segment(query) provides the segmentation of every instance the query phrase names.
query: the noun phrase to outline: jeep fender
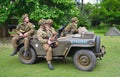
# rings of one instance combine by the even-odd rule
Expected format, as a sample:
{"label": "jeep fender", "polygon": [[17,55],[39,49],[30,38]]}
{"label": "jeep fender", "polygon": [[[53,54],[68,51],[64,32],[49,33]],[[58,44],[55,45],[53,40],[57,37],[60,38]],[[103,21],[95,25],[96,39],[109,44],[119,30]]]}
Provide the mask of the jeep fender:
{"label": "jeep fender", "polygon": [[[31,38],[30,41],[30,47],[32,47],[36,53],[37,55],[41,55],[45,54],[44,49],[42,47],[40,42],[36,39]],[[21,47],[25,46],[24,45],[24,41],[22,40],[20,40],[18,44],[17,50],[19,51]]]}
{"label": "jeep fender", "polygon": [[35,51],[38,56],[45,55],[46,54],[45,51],[42,46],[40,42],[36,39],[32,39],[30,40],[30,44],[34,49]]}
{"label": "jeep fender", "polygon": [[80,45],[75,44],[73,45],[72,45],[68,48],[66,52],[67,52],[65,55],[65,57],[70,56],[70,57],[74,55],[78,50],[84,49],[88,49],[92,47],[94,47],[94,45],[84,45],[86,46]]}

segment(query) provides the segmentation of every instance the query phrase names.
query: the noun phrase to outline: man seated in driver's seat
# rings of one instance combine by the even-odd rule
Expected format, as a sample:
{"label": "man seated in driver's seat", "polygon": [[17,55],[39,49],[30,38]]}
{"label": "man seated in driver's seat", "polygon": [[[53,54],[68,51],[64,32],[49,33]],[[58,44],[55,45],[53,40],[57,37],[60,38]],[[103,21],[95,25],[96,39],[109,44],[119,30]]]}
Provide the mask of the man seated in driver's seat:
{"label": "man seated in driver's seat", "polygon": [[68,34],[74,34],[78,33],[77,25],[78,19],[77,17],[73,17],[71,20],[71,22],[69,23],[65,29],[65,32],[63,33]]}

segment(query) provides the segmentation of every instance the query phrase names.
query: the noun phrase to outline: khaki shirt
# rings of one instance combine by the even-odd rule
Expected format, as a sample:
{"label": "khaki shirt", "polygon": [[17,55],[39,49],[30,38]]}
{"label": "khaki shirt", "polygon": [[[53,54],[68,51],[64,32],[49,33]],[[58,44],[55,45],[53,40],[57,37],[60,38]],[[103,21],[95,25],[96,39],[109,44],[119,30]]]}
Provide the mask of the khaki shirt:
{"label": "khaki shirt", "polygon": [[51,32],[52,32],[53,36],[56,35],[57,35],[57,33],[53,27],[48,24],[45,25],[50,26],[48,27]]}
{"label": "khaki shirt", "polygon": [[29,23],[21,23],[21,24],[17,26],[17,33],[19,34],[20,33],[24,33],[22,34],[27,33],[30,35],[34,33],[34,25],[32,23],[28,22]]}
{"label": "khaki shirt", "polygon": [[53,27],[51,27],[51,32],[52,30],[53,35],[57,35],[57,33]]}
{"label": "khaki shirt", "polygon": [[46,30],[39,28],[37,32],[37,37],[39,41],[43,44],[46,44],[50,36],[51,38],[53,36],[52,32],[49,31],[48,33]]}
{"label": "khaki shirt", "polygon": [[67,24],[69,25],[65,28],[65,32],[68,33],[73,34],[74,32],[78,32],[77,28],[77,24],[73,23],[69,23],[71,24]]}

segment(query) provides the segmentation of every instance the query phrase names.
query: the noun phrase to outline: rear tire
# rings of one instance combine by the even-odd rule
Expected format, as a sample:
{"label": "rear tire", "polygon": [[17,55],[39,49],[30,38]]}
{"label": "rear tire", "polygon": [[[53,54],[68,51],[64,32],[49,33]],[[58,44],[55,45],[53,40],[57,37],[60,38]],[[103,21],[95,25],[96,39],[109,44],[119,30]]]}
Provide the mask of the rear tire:
{"label": "rear tire", "polygon": [[75,67],[76,67],[80,70],[87,71],[92,71],[96,65],[96,57],[92,51],[88,50],[78,50],[80,51],[76,52],[73,58],[74,63]]}
{"label": "rear tire", "polygon": [[37,58],[36,54],[33,48],[31,47],[30,47],[28,52],[28,56],[24,56],[24,51],[25,53],[24,48],[25,47],[21,47],[19,53],[19,59],[22,63],[27,64],[31,64],[35,63],[35,62]]}

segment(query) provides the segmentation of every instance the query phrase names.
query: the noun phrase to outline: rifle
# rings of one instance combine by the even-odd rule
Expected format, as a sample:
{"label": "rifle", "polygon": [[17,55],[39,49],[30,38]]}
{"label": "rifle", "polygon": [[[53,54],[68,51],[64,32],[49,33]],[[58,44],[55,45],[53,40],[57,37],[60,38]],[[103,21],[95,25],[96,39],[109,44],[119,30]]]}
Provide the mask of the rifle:
{"label": "rifle", "polygon": [[[65,24],[61,25],[63,26],[58,30],[57,38],[59,38],[61,34],[67,25],[70,21],[69,19]],[[70,19],[72,18],[67,18]]]}

